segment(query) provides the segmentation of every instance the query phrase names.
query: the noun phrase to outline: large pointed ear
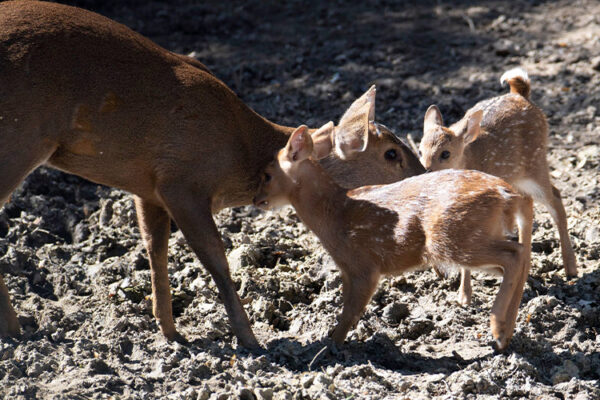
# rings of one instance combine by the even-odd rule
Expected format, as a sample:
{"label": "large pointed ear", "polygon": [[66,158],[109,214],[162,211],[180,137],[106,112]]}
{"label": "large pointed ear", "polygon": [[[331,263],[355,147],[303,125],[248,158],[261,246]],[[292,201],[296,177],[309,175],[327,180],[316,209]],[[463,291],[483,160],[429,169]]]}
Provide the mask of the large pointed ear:
{"label": "large pointed ear", "polygon": [[291,135],[285,148],[287,160],[294,163],[302,161],[310,157],[313,150],[313,142],[306,126],[302,125],[295,130]]}
{"label": "large pointed ear", "polygon": [[330,121],[314,132],[313,132],[311,136],[313,143],[313,147],[312,158],[316,160],[322,159],[330,154],[333,146],[333,140],[332,136],[334,131],[334,123]]}
{"label": "large pointed ear", "polygon": [[364,106],[369,103],[368,112],[368,117],[367,117],[369,121],[374,121],[375,115],[375,108],[376,88],[374,84],[360,97],[352,103],[352,104],[346,111],[340,120],[338,125],[342,125],[348,120],[353,119],[356,115],[358,113],[364,112]]}
{"label": "large pointed ear", "polygon": [[424,133],[439,126],[443,126],[443,119],[440,111],[436,105],[431,105],[427,110],[425,115],[424,122]]}
{"label": "large pointed ear", "polygon": [[369,112],[370,104],[367,103],[354,114],[352,118],[347,118],[335,129],[333,139],[334,149],[339,158],[345,160],[358,152],[362,152],[367,148],[369,136]]}
{"label": "large pointed ear", "polygon": [[480,126],[483,116],[483,110],[477,110],[469,116],[467,123],[467,127],[465,132],[463,135],[463,140],[466,145],[476,140],[480,133]]}

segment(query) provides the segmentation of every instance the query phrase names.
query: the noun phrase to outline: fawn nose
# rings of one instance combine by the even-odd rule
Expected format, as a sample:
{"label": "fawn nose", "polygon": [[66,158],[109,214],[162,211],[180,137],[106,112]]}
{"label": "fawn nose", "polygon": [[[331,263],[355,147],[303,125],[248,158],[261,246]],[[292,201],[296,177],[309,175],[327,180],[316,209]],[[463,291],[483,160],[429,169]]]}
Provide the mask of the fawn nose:
{"label": "fawn nose", "polygon": [[425,169],[425,173],[429,173],[433,171],[429,168],[430,169]]}
{"label": "fawn nose", "polygon": [[256,195],[253,199],[253,204],[257,207],[264,207],[268,205],[268,201],[263,199],[261,199],[257,196]]}

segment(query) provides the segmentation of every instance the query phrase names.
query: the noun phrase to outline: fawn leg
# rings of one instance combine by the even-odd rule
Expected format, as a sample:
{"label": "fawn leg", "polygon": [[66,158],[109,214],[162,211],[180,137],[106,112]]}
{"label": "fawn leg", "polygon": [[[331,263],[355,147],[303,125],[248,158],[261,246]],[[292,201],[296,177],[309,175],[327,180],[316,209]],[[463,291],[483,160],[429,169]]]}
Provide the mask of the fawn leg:
{"label": "fawn leg", "polygon": [[249,348],[256,348],[260,347],[251,329],[250,324],[230,276],[228,265],[220,235],[212,217],[210,199],[195,196],[194,190],[187,190],[181,185],[172,185],[161,190],[161,194],[171,215],[186,238],[188,243],[215,281],[224,304],[234,332],[243,346]]}
{"label": "fawn leg", "polygon": [[[505,349],[509,342],[512,335],[512,329],[515,323],[508,321],[512,314],[511,309],[511,305],[517,297],[520,299],[524,282],[522,270],[522,246],[518,243],[510,241],[497,242],[497,247],[490,250],[490,254],[494,256],[495,260],[491,264],[500,265],[503,269],[503,279],[491,310],[490,323],[492,334],[495,340],[495,345],[500,351]],[[516,307],[518,310],[518,302]]]}
{"label": "fawn leg", "polygon": [[577,276],[577,264],[571,241],[569,236],[566,212],[563,205],[560,191],[551,184],[551,193],[546,193],[545,196],[544,202],[551,214],[558,228],[564,267],[567,277],[573,277]]}
{"label": "fawn leg", "polygon": [[521,260],[522,269],[521,270],[521,279],[518,286],[509,305],[507,316],[507,328],[511,333],[511,337],[516,324],[516,320],[525,284],[530,270],[531,262],[531,246],[532,236],[533,214],[533,203],[531,197],[523,198],[523,202],[517,221],[519,232],[519,241],[522,245]]}
{"label": "fawn leg", "polygon": [[366,276],[348,276],[343,273],[343,310],[338,324],[334,330],[332,337],[335,344],[339,345],[343,344],[348,332],[357,322],[376,289],[380,277],[378,272],[373,272]]}
{"label": "fawn leg", "polygon": [[470,270],[466,268],[461,268],[461,281],[458,294],[458,299],[459,303],[463,306],[468,306],[471,302],[472,297],[471,274]]}
{"label": "fawn leg", "polygon": [[170,234],[170,217],[165,209],[136,196],[135,203],[141,235],[148,254],[151,272],[152,289],[153,313],[164,336],[169,340],[184,341],[183,337],[176,331],[172,311],[172,306],[168,273],[168,241]]}

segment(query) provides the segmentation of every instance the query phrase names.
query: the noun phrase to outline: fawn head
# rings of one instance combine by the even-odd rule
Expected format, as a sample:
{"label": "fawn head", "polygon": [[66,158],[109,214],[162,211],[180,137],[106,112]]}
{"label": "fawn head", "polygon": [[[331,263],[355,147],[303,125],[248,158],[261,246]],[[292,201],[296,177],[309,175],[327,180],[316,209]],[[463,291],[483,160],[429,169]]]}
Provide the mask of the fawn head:
{"label": "fawn head", "polygon": [[276,208],[290,203],[291,193],[298,184],[298,180],[301,176],[313,174],[314,168],[311,160],[318,160],[328,155],[332,149],[331,142],[328,138],[334,124],[330,122],[311,134],[305,125],[298,127],[290,136],[285,147],[279,151],[275,159],[266,168],[262,177],[258,192],[253,201],[255,206],[264,209]]}
{"label": "fawn head", "polygon": [[464,151],[466,146],[476,140],[479,135],[481,128],[480,126],[483,115],[483,110],[478,110],[466,115],[463,119],[449,128],[444,127],[441,113],[437,106],[433,105],[428,108],[425,115],[424,122],[424,134],[419,147],[421,155],[421,162],[426,169],[435,171],[437,170],[451,168],[462,168]]}
{"label": "fawn head", "polygon": [[375,86],[373,86],[352,104],[344,114],[337,125],[330,131],[324,130],[319,137],[313,133],[312,137],[314,141],[325,140],[322,136],[329,134],[332,148],[332,152],[324,157],[320,162],[330,176],[341,186],[348,189],[373,184],[381,184],[390,183],[425,172],[416,155],[395,134],[385,127],[374,122],[375,114]]}

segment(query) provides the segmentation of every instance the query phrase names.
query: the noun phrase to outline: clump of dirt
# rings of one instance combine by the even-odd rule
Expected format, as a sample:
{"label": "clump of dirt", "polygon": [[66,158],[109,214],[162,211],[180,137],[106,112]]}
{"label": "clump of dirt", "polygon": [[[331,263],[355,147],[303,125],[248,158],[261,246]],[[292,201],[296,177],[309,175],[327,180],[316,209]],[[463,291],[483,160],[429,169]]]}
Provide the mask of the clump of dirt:
{"label": "clump of dirt", "polygon": [[0,213],[0,273],[4,276],[25,332],[23,340],[0,339],[0,397],[14,399],[53,398],[192,399],[425,398],[527,398],[590,399],[600,397],[600,227],[599,187],[600,145],[600,7],[595,1],[484,1],[473,7],[464,2],[345,2],[334,5],[324,2],[154,2],[81,0],[70,2],[115,18],[172,50],[197,56],[256,110],[272,120],[289,125],[318,125],[339,117],[350,102],[374,82],[378,85],[377,119],[403,135],[409,133],[418,140],[426,107],[435,102],[450,123],[479,100],[505,92],[497,83],[502,72],[519,64],[527,69],[532,79],[532,100],[546,112],[550,125],[550,161],[552,178],[563,195],[580,270],[578,279],[565,280],[555,226],[543,208],[536,208],[532,270],[526,286],[512,343],[504,354],[495,354],[489,345],[489,313],[500,279],[474,274],[472,305],[463,309],[455,303],[458,278],[438,279],[431,270],[383,280],[366,312],[337,353],[318,355],[341,310],[341,279],[332,260],[289,207],[270,214],[248,207],[225,210],[215,217],[225,243],[232,272],[254,330],[266,350],[263,354],[252,354],[240,347],[232,334],[215,285],[174,226],[169,248],[169,268],[177,325],[191,344],[168,343],[161,337],[151,313],[149,265],[141,243],[132,199],[128,194],[43,168],[31,174]]}

